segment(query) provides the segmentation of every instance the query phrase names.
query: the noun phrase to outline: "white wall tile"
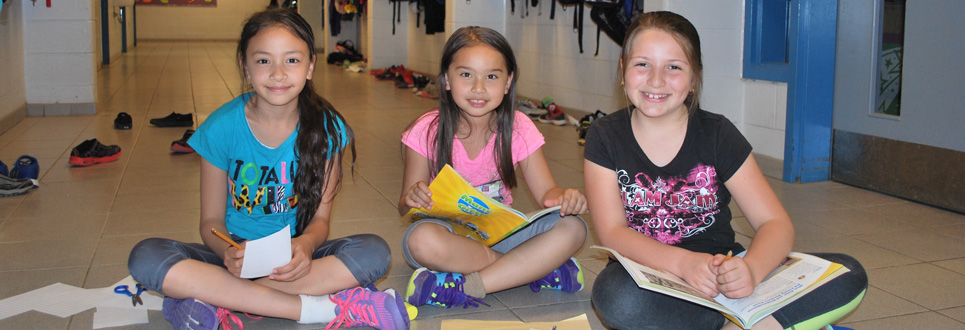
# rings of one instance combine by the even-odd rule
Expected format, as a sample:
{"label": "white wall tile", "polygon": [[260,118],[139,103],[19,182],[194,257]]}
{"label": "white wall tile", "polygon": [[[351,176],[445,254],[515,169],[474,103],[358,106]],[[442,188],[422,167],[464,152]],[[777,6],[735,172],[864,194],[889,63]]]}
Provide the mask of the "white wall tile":
{"label": "white wall tile", "polygon": [[[94,73],[94,68],[89,65],[92,53],[76,53],[72,54],[62,53],[41,53],[37,54],[33,54],[26,59],[26,63],[25,72],[28,89],[35,87],[45,86],[93,85]],[[29,102],[35,102],[31,98]]]}
{"label": "white wall tile", "polygon": [[753,147],[755,153],[759,153],[777,159],[783,159],[784,155],[784,144],[785,134],[783,130],[777,130],[769,128],[752,125],[745,125],[742,133],[748,140]]}
{"label": "white wall tile", "polygon": [[24,16],[32,20],[66,20],[87,19],[91,18],[90,12],[95,1],[52,1],[51,7],[46,7],[45,1],[41,0],[34,2],[27,0],[22,0],[24,8]]}
{"label": "white wall tile", "polygon": [[85,103],[94,102],[93,93],[93,86],[87,85],[71,85],[69,86],[34,86],[26,91],[28,103]]}
{"label": "white wall tile", "polygon": [[743,88],[738,78],[705,78],[700,103],[701,108],[711,112],[722,114],[735,123],[739,123],[744,121],[745,112]]}
{"label": "white wall tile", "polygon": [[94,45],[90,44],[93,32],[91,28],[91,21],[87,20],[64,20],[46,21],[30,20],[25,23],[24,37],[25,37],[24,51],[28,54],[35,53],[67,53],[92,52]]}
{"label": "white wall tile", "polygon": [[743,54],[742,41],[742,31],[732,30],[708,30],[700,32],[704,71],[704,78],[711,77],[740,77],[742,74],[742,59]]}
{"label": "white wall tile", "polygon": [[777,107],[777,84],[766,81],[746,80],[744,86],[744,93],[743,97],[746,101],[745,111],[747,115],[747,122],[748,124],[771,128],[775,128],[774,114]]}

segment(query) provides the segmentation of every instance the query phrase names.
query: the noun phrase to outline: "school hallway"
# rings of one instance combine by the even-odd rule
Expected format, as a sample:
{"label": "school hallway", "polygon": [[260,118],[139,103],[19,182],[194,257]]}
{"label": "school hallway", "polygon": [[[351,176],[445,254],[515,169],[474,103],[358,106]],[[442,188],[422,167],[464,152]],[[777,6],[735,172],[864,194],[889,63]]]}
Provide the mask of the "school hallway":
{"label": "school hallway", "polygon": [[[85,288],[107,287],[128,276],[127,257],[132,245],[147,237],[162,237],[199,243],[199,155],[170,153],[170,143],[181,138],[186,129],[152,127],[148,119],[166,116],[172,112],[195,114],[195,127],[218,107],[240,93],[234,42],[143,42],[97,73],[97,116],[28,117],[0,137],[0,158],[9,165],[24,153],[38,158],[40,166],[40,187],[20,196],[0,198],[0,300],[59,282]],[[858,329],[965,329],[965,216],[835,182],[789,184],[769,177],[769,181],[793,219],[797,234],[794,250],[804,252],[842,252],[856,257],[868,271],[870,286],[860,307],[837,325]],[[404,128],[420,114],[437,105],[439,101],[422,98],[366,73],[352,73],[325,63],[322,53],[313,78],[319,93],[333,103],[355,131],[357,158],[353,175],[346,161],[344,180],[334,208],[331,238],[358,233],[373,233],[382,236],[392,248],[393,260],[388,275],[377,283],[379,289],[393,288],[403,293],[412,270],[404,261],[400,246],[405,225],[399,219],[396,206],[401,190],[403,170],[399,138]],[[606,264],[606,255],[588,248],[595,243],[591,226],[590,236],[577,257],[585,269],[586,288],[574,294],[545,289],[535,294],[526,286],[489,295],[483,300],[492,307],[446,309],[432,306],[421,307],[411,329],[439,329],[443,319],[503,320],[532,322],[561,320],[585,313],[593,329],[604,329],[589,303],[596,275]],[[559,186],[582,188],[583,147],[578,145],[576,127],[536,124],[547,139],[543,149]],[[0,329],[92,329],[93,309],[65,318],[31,311],[0,320]],[[86,167],[72,167],[67,163],[72,147],[90,138],[123,148],[118,161]],[[290,320],[268,319],[252,320],[239,313],[246,329],[323,329],[326,324],[300,325]],[[150,323],[120,327],[126,329],[172,329],[159,310],[149,312]],[[537,208],[524,185],[515,189],[515,207],[526,212]],[[747,246],[753,233],[733,204],[738,241]],[[112,123],[119,112],[127,112],[135,119],[132,130],[115,130]]]}

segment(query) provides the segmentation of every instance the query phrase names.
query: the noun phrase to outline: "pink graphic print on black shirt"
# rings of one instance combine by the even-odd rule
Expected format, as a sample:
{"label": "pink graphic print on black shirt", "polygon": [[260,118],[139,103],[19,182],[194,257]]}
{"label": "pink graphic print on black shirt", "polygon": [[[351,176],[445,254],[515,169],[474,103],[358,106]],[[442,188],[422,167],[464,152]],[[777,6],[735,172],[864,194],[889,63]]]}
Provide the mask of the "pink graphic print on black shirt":
{"label": "pink graphic print on black shirt", "polygon": [[632,177],[624,170],[619,170],[617,174],[628,220],[629,227],[663,243],[672,245],[680,243],[683,239],[704,232],[715,223],[715,215],[719,213],[717,192],[719,184],[715,168],[698,164],[685,178],[675,177],[659,177],[652,179],[642,172]]}

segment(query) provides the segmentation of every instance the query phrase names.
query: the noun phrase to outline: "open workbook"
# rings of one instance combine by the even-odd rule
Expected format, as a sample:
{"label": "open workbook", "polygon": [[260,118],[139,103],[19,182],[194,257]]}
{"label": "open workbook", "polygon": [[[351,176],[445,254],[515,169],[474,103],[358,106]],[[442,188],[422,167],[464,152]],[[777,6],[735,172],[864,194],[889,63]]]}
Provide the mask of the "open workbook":
{"label": "open workbook", "polygon": [[413,208],[401,219],[405,222],[426,218],[435,218],[451,222],[456,233],[471,238],[488,246],[492,246],[542,216],[551,212],[559,212],[559,206],[536,211],[529,214],[525,214],[499,202],[477,190],[454,171],[450,166],[446,165],[428,186],[432,194],[433,205],[431,210]]}
{"label": "open workbook", "polygon": [[650,268],[631,260],[608,248],[600,246],[591,247],[606,251],[622,264],[640,288],[664,294],[688,301],[719,311],[731,321],[745,329],[750,329],[755,323],[840,275],[851,271],[842,265],[808,254],[792,252],[785,261],[773,271],[758,285],[750,296],[739,299],[732,299],[719,294],[715,297],[705,295],[685,282],[682,278],[670,273]]}

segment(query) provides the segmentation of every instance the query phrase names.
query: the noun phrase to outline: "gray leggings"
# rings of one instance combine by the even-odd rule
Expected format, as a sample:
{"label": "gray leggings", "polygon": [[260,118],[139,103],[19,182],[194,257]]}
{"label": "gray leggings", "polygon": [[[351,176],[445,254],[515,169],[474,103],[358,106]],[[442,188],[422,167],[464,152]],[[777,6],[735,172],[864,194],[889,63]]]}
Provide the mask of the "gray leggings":
{"label": "gray leggings", "polygon": [[[187,243],[161,238],[149,238],[138,243],[131,251],[128,262],[129,271],[135,280],[151,290],[163,293],[162,286],[165,276],[174,264],[184,260],[191,259],[222,267],[225,267],[222,259],[203,243]],[[381,237],[370,234],[360,234],[342,238],[327,240],[316,249],[312,256],[313,260],[332,255],[342,262],[355,277],[362,287],[372,284],[387,272],[391,259],[390,250],[387,244]]]}
{"label": "gray leggings", "polygon": [[[553,228],[562,218],[558,212],[551,212],[544,215],[491,247],[495,251],[504,254],[533,237],[546,232]],[[424,267],[416,261],[412,256],[408,244],[410,235],[414,228],[420,225],[427,224],[433,224],[445,227],[451,233],[456,234],[451,223],[440,219],[429,218],[416,221],[408,227],[403,236],[402,248],[404,257],[408,264],[414,268]],[[581,216],[576,216],[582,223],[586,226],[585,220]]]}

